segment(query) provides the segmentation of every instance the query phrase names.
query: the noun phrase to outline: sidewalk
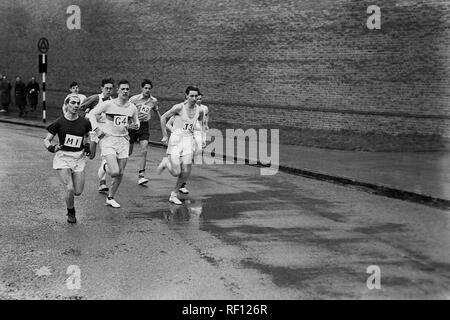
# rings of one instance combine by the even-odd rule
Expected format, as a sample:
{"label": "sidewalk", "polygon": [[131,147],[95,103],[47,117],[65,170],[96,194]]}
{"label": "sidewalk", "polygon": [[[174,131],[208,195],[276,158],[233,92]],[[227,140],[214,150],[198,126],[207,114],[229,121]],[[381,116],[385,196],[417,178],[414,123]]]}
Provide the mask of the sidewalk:
{"label": "sidewalk", "polygon": [[[344,151],[279,144],[279,170],[285,172],[340,184],[359,187],[371,192],[393,197],[421,203],[432,206],[446,209],[450,208],[450,153],[442,152],[419,152],[403,153]],[[6,122],[44,128],[57,117],[50,112],[46,124],[42,120],[42,112],[29,113],[28,118],[19,118],[17,112],[12,112],[8,114],[0,113],[0,122]],[[160,141],[152,141],[152,145],[161,145]]]}

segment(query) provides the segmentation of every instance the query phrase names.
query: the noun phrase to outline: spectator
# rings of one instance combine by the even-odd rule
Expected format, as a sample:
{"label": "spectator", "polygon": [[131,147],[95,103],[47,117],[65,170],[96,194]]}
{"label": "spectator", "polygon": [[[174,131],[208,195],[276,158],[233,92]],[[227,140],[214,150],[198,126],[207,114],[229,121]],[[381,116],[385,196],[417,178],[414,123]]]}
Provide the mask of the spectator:
{"label": "spectator", "polygon": [[28,112],[27,109],[27,98],[26,100],[27,95],[27,91],[25,83],[22,81],[20,76],[17,76],[15,82],[15,104],[19,109],[19,117],[21,117],[25,114],[26,116]]}
{"label": "spectator", "polygon": [[40,91],[40,87],[38,83],[36,82],[35,77],[31,77],[31,80],[28,82],[27,87],[27,92],[28,102],[30,106],[31,112],[36,111],[38,102],[38,95]]}
{"label": "spectator", "polygon": [[0,112],[7,112],[11,101],[11,91],[12,87],[5,74],[3,74],[1,79],[0,82],[0,100],[1,108]]}

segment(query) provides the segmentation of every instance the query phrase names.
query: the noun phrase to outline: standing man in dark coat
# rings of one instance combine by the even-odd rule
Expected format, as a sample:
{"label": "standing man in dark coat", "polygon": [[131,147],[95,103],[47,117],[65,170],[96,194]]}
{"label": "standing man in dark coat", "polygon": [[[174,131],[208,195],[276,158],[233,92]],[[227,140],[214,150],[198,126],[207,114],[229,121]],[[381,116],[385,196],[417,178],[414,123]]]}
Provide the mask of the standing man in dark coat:
{"label": "standing man in dark coat", "polygon": [[0,100],[1,108],[0,112],[7,112],[8,110],[9,105],[11,101],[11,91],[12,87],[10,82],[7,79],[5,74],[3,74],[1,79],[0,82]]}
{"label": "standing man in dark coat", "polygon": [[26,116],[28,112],[26,107],[27,103],[26,96],[27,98],[27,92],[25,83],[22,81],[20,76],[16,76],[15,87],[15,104],[19,109],[19,117],[22,117],[24,114],[24,112]]}
{"label": "standing man in dark coat", "polygon": [[31,112],[36,111],[38,102],[38,95],[40,91],[40,87],[38,83],[36,82],[35,77],[31,77],[31,80],[28,82],[27,87],[27,92],[28,102],[30,106]]}

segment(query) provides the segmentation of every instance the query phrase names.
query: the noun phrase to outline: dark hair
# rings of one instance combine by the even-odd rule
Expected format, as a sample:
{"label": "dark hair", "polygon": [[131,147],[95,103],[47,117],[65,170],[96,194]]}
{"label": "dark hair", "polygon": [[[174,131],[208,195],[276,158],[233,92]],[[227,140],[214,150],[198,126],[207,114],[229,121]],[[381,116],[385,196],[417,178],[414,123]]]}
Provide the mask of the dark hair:
{"label": "dark hair", "polygon": [[147,79],[143,79],[141,83],[141,87],[143,88],[146,84],[148,84],[152,87],[150,88],[153,88],[153,84],[152,84],[151,80]]}
{"label": "dark hair", "polygon": [[193,86],[188,86],[186,90],[185,91],[186,95],[188,95],[190,91],[198,91],[196,92],[200,93],[199,89],[197,87]]}
{"label": "dark hair", "polygon": [[118,82],[117,87],[121,87],[119,86],[123,84],[128,84],[129,86],[129,81],[125,79],[122,79]]}
{"label": "dark hair", "polygon": [[73,86],[78,86],[78,83],[75,81],[71,82],[71,83],[69,87],[70,88],[75,87]]}
{"label": "dark hair", "polygon": [[114,85],[114,80],[111,78],[106,78],[101,80],[103,81],[101,83],[103,84],[101,85],[102,87],[106,84],[110,84]]}

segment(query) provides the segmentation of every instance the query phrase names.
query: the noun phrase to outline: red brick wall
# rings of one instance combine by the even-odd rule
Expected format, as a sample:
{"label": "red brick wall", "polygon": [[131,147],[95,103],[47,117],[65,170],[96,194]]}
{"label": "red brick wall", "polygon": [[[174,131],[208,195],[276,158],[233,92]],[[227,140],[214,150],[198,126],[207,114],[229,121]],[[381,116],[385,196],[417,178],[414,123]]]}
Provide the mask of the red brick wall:
{"label": "red brick wall", "polygon": [[[155,0],[137,1],[77,0],[63,1],[41,0],[5,0],[0,2],[0,72],[6,72],[12,79],[17,73],[26,78],[37,73],[37,41],[42,36],[49,38],[48,104],[60,104],[60,93],[75,79],[86,93],[97,91],[102,77],[128,78],[137,92],[141,78],[149,77],[155,81],[154,95],[163,99],[165,108],[175,101],[165,99],[182,99],[185,86],[195,84],[201,88],[216,120],[231,123],[286,125],[309,128],[386,132],[395,134],[410,133],[450,135],[449,57],[450,47],[450,2],[443,1],[290,0]],[[66,9],[71,3],[81,7],[81,30],[68,30],[66,26]],[[381,30],[367,30],[368,5],[381,6]]]}

